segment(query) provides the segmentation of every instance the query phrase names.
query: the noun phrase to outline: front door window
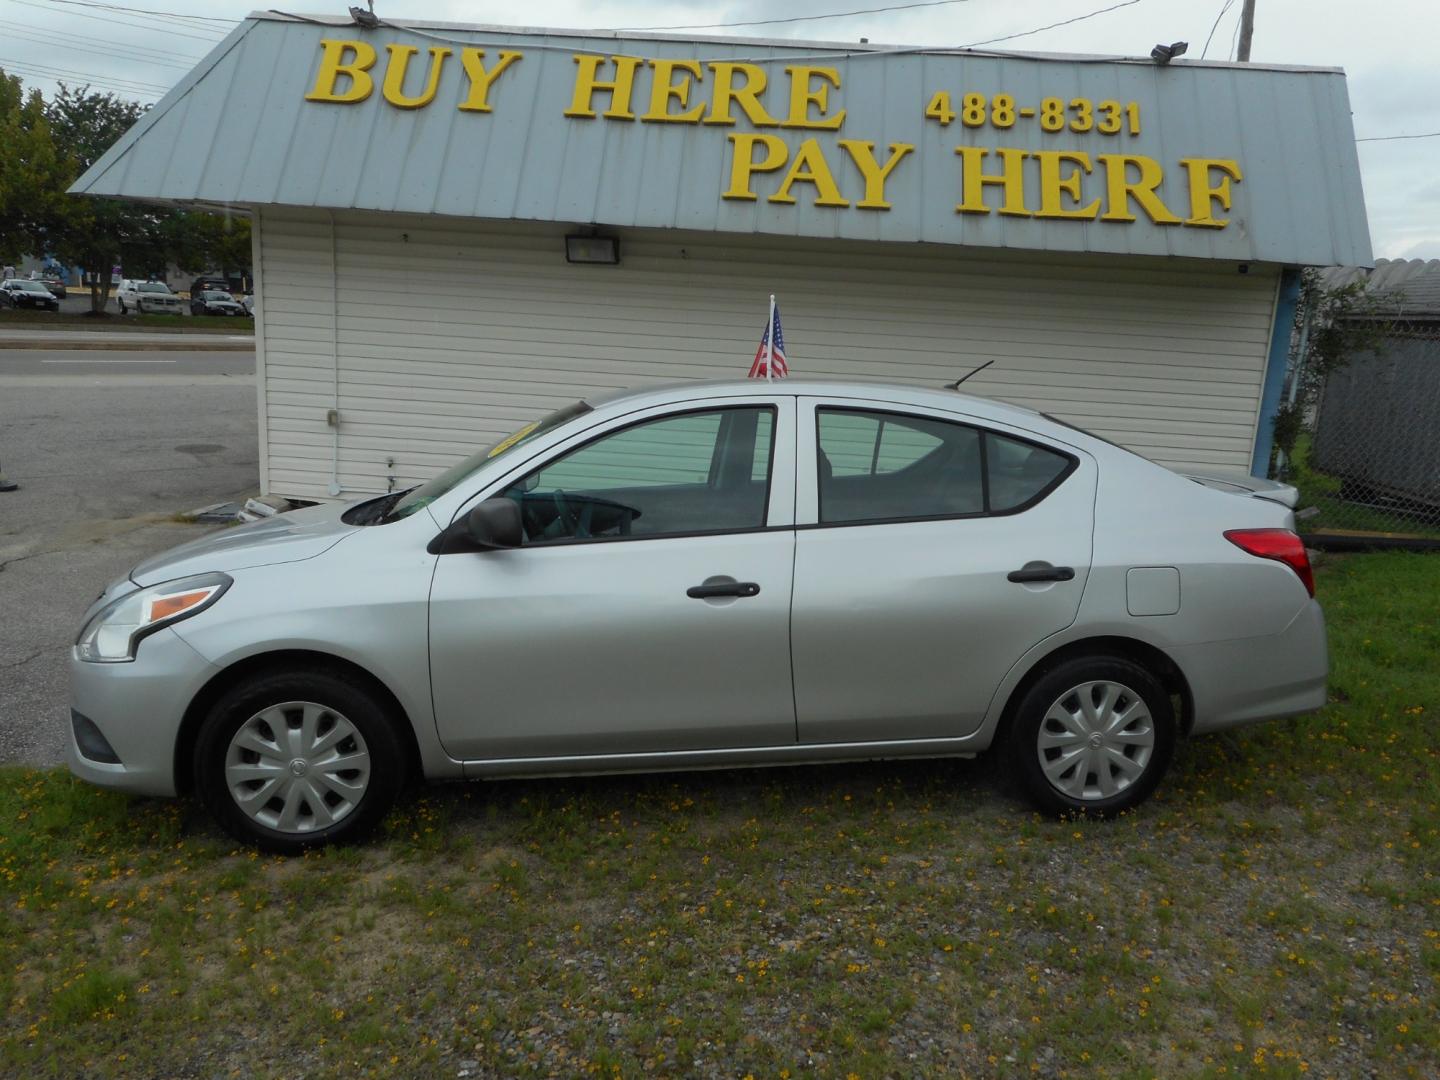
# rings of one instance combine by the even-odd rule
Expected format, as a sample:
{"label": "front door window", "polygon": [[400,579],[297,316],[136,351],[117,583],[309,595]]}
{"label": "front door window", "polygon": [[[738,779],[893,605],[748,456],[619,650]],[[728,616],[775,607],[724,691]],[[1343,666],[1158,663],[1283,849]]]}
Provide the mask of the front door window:
{"label": "front door window", "polygon": [[739,407],[696,411],[642,422],[602,436],[546,464],[506,490],[505,495],[521,504],[526,545],[572,541],[603,540],[745,531],[765,527],[775,415],[770,407]]}

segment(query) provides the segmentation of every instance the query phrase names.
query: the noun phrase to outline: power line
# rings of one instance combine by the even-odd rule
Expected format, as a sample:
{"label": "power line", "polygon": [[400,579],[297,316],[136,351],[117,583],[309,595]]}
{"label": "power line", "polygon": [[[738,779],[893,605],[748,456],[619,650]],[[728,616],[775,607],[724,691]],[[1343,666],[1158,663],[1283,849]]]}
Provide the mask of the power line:
{"label": "power line", "polygon": [[[149,91],[142,91],[109,83],[101,79],[86,79],[84,85],[99,90],[106,90],[121,97],[142,100],[153,99],[159,95]],[[59,82],[55,77],[33,72],[16,67],[12,69],[7,67],[6,70],[33,83],[38,81]]]}
{"label": "power line", "polygon": [[1200,58],[1204,59],[1207,53],[1215,32],[1219,24],[1228,10],[1233,6],[1234,0],[1224,0],[1226,1],[1217,15],[1215,20],[1206,39]]}
{"label": "power line", "polygon": [[150,49],[144,46],[132,46],[120,43],[109,43],[82,35],[63,35],[34,30],[29,27],[18,29],[12,27],[7,31],[10,36],[38,43],[128,60],[179,68],[190,68],[201,58]]}
{"label": "power line", "polygon": [[48,0],[48,2],[93,8],[106,9],[122,13],[149,15],[185,22],[214,22],[234,25],[240,21],[228,18],[185,14],[134,8],[126,6],[99,2],[99,0]]}
{"label": "power line", "polygon": [[1141,2],[1141,0],[1124,0],[1122,2],[1078,16],[1028,31],[1006,35],[972,43],[961,47],[966,48],[971,48],[1033,35],[1049,30],[1076,23]]}
{"label": "power line", "polygon": [[871,14],[884,13],[942,6],[970,2],[970,0],[926,0],[918,2],[824,14],[771,19],[703,24],[684,24],[661,26],[636,26],[612,28],[614,32],[661,31],[688,29],[713,29],[733,27],[771,25],[824,20]]}
{"label": "power line", "polygon": [[[187,24],[186,29],[206,30],[207,34],[187,33],[170,23],[147,20],[142,17],[138,22],[114,16],[99,15],[80,11],[64,11],[67,15],[89,19],[112,25],[118,25],[130,28],[138,28],[153,32],[157,29],[162,29],[171,37],[187,38],[212,44],[217,42],[224,32],[205,27]],[[12,1],[39,10],[56,10],[42,6],[41,0],[14,0]],[[52,4],[58,0],[49,0]]]}
{"label": "power line", "polygon": [[1375,137],[1356,138],[1355,142],[1390,141],[1399,140],[1422,139],[1440,137],[1440,131],[1417,134],[1409,134]]}
{"label": "power line", "polygon": [[[94,77],[88,73],[25,61],[21,61],[0,57],[0,66],[15,70],[29,69],[31,74],[38,77],[56,79],[74,79],[84,82],[100,82],[101,78]],[[168,87],[112,76],[103,76],[105,83],[118,87],[122,85],[134,92],[148,92],[163,93]]]}

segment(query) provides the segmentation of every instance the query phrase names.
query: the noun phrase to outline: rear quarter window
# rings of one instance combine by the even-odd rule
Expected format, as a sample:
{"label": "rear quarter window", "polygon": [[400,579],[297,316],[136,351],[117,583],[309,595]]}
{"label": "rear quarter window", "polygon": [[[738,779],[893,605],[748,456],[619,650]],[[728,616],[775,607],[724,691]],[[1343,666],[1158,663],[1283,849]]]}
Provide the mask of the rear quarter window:
{"label": "rear quarter window", "polygon": [[1004,513],[1025,505],[1042,494],[1071,467],[1071,459],[1057,452],[1029,443],[988,432],[986,438],[990,513]]}

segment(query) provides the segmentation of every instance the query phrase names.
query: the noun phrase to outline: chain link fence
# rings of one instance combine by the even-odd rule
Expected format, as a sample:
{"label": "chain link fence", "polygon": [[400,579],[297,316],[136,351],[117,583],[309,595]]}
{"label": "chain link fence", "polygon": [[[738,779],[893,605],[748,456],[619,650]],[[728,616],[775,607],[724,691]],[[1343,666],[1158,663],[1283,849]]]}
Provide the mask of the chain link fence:
{"label": "chain link fence", "polygon": [[1369,346],[1349,353],[1326,372],[1306,372],[1303,344],[1286,393],[1295,407],[1295,432],[1290,454],[1278,454],[1274,474],[1301,489],[1300,508],[1313,507],[1316,512],[1301,519],[1301,532],[1316,534],[1374,533],[1407,537],[1440,538],[1440,319],[1405,320],[1387,320],[1379,331],[1373,324],[1357,337]]}

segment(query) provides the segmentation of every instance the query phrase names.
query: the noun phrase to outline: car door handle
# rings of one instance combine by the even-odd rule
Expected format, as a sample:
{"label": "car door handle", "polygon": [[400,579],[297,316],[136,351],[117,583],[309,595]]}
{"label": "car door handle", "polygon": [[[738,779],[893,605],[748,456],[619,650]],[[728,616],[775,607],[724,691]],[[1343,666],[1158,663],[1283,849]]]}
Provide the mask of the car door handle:
{"label": "car door handle", "polygon": [[753,597],[760,593],[760,587],[757,583],[749,582],[728,582],[722,583],[696,585],[687,589],[687,596],[691,598],[702,599],[721,597]]}
{"label": "car door handle", "polygon": [[1073,568],[1066,566],[1055,566],[1045,561],[1031,561],[1020,569],[1012,571],[1006,577],[1010,582],[1021,583],[1054,582],[1072,580],[1075,576]]}

